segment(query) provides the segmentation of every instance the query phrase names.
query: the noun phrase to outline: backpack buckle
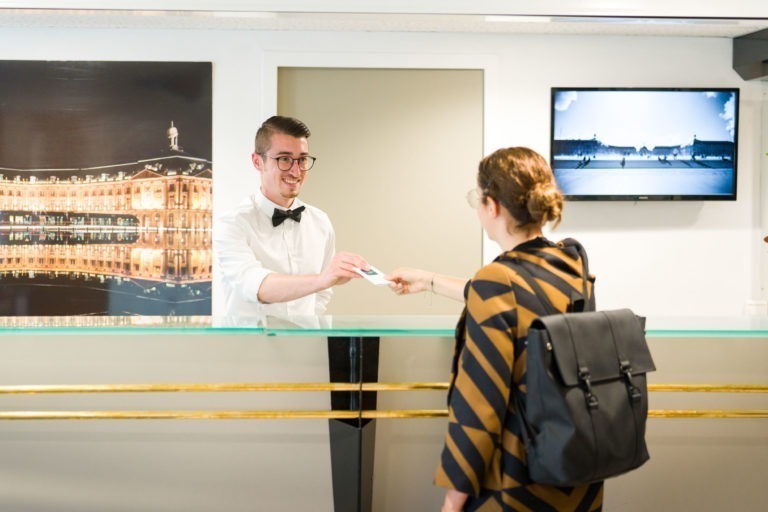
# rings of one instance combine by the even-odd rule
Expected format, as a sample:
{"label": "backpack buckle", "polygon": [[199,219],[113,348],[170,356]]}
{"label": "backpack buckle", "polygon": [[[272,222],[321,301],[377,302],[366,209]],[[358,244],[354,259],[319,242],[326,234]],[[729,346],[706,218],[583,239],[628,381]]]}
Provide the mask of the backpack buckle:
{"label": "backpack buckle", "polygon": [[596,410],[599,406],[599,401],[597,397],[593,394],[590,378],[590,373],[588,367],[580,367],[578,372],[578,376],[580,380],[584,383],[585,391],[585,397],[587,405],[590,410]]}
{"label": "backpack buckle", "polygon": [[631,363],[627,360],[620,360],[620,369],[626,380],[627,391],[632,402],[637,402],[641,400],[642,394],[639,388],[635,386],[632,377],[632,370]]}

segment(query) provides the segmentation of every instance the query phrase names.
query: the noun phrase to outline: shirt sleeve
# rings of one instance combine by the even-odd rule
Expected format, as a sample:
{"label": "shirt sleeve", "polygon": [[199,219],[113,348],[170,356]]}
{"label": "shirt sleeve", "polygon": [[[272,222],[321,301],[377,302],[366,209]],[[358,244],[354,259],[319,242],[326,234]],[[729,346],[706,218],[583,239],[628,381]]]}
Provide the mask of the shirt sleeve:
{"label": "shirt sleeve", "polygon": [[482,268],[470,283],[467,295],[467,313],[464,345],[460,352],[454,385],[450,396],[448,430],[435,481],[436,485],[477,496],[482,488],[493,488],[500,478],[501,438],[510,397],[510,387],[514,357],[514,334],[516,326],[516,303],[508,275],[501,265],[492,265]]}
{"label": "shirt sleeve", "polygon": [[[325,314],[328,305],[333,295],[333,288],[328,288],[320,291],[316,294],[315,311],[316,316]],[[330,265],[335,255],[335,232],[331,225],[324,252],[322,268],[323,269]]]}
{"label": "shirt sleeve", "polygon": [[272,272],[263,266],[247,243],[248,237],[243,227],[239,225],[237,217],[228,217],[219,220],[215,229],[216,255],[223,279],[244,301],[258,303],[258,291],[265,277]]}

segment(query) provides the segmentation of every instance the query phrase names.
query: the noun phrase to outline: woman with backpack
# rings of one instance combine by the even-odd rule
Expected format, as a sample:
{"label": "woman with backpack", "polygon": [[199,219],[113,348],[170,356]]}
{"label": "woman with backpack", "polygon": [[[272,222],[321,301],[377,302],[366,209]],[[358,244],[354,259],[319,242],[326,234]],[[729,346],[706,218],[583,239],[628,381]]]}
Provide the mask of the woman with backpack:
{"label": "woman with backpack", "polygon": [[505,260],[523,266],[537,281],[549,301],[560,311],[566,312],[575,300],[582,300],[585,283],[593,307],[593,278],[584,274],[579,244],[575,241],[553,242],[544,237],[542,229],[547,223],[560,221],[564,198],[557,188],[551,168],[542,156],[527,147],[512,147],[498,150],[480,161],[476,189],[471,190],[467,198],[487,235],[501,247],[502,252],[493,262],[480,268],[470,280],[409,268],[398,269],[386,275],[395,293],[404,294],[428,291],[465,302],[466,306],[458,323],[448,398],[449,422],[447,434],[434,484],[447,489],[442,511],[577,511],[592,512],[602,510],[603,481],[565,488],[531,482],[526,465],[526,453],[520,424],[516,416],[514,393],[526,393],[526,336],[532,320],[547,313],[531,286]]}

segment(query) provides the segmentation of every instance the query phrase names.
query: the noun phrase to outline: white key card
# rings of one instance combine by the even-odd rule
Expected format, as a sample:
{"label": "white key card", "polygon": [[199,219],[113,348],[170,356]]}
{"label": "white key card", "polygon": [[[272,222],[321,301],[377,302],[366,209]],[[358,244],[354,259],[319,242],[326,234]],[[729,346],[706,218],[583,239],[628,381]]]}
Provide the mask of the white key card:
{"label": "white key card", "polygon": [[393,283],[385,278],[385,274],[378,269],[370,265],[370,269],[366,271],[355,267],[355,271],[363,277],[370,282],[375,285],[389,285]]}

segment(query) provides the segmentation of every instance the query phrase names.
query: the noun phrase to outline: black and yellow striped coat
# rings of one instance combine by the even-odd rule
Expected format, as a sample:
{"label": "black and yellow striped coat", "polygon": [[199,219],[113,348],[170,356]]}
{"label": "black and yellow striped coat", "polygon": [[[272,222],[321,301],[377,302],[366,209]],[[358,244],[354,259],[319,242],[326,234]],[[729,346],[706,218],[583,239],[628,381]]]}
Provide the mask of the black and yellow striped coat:
{"label": "black and yellow striped coat", "polygon": [[[547,313],[524,280],[501,260],[514,257],[533,275],[555,307],[564,312],[572,301],[582,296],[583,283],[581,258],[573,241],[556,244],[538,237],[501,255],[478,271],[465,289],[466,308],[456,330],[456,346],[449,393],[449,427],[435,481],[437,485],[470,494],[465,511],[589,512],[602,510],[603,483],[564,488],[534,484],[527,477],[525,449],[520,436],[520,426],[514,410],[512,395],[516,390],[525,394],[526,364],[525,340],[531,320]],[[588,280],[591,294],[592,280]]]}

